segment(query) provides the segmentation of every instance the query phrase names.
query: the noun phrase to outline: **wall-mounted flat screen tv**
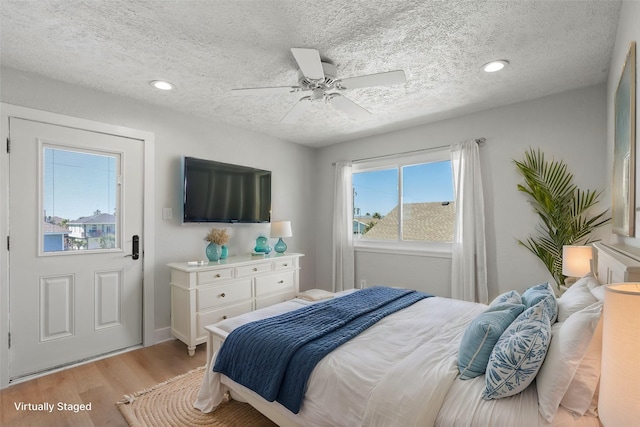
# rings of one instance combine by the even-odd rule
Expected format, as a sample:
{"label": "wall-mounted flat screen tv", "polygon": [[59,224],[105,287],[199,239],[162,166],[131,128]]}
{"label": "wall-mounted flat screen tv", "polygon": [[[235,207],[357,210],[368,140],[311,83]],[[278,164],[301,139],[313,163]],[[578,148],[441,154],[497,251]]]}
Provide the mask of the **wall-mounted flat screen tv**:
{"label": "wall-mounted flat screen tv", "polygon": [[271,201],[271,171],[189,157],[184,157],[182,164],[183,188],[183,222],[222,222],[261,223],[270,221]]}

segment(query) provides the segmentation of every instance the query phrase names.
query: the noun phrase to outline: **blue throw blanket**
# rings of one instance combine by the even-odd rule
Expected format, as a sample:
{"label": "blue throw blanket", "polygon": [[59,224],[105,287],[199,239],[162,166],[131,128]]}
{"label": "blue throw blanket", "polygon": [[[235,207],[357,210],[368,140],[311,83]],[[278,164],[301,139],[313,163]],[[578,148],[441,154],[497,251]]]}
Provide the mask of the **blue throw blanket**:
{"label": "blue throw blanket", "polygon": [[268,401],[276,400],[295,413],[299,412],[309,376],[317,363],[331,351],[385,317],[431,295],[409,290],[381,287],[373,287],[309,306],[277,316],[246,324],[235,329],[229,334],[219,352],[213,370],[221,373],[259,394]]}

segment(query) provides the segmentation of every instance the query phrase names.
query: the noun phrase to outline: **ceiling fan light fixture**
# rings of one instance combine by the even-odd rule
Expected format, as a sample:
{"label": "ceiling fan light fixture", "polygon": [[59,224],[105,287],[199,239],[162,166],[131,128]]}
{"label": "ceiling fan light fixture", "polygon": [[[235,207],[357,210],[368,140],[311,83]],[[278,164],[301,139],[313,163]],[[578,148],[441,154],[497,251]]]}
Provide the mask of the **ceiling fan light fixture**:
{"label": "ceiling fan light fixture", "polygon": [[325,90],[321,88],[317,88],[313,90],[311,95],[310,97],[311,101],[319,101],[324,99],[325,95]]}
{"label": "ceiling fan light fixture", "polygon": [[341,79],[337,79],[337,67],[329,62],[323,62],[317,50],[308,48],[290,48],[291,52],[295,59],[298,66],[298,86],[257,87],[241,88],[232,89],[233,93],[240,94],[258,94],[310,92],[310,94],[299,99],[279,122],[285,124],[294,124],[305,115],[313,103],[323,101],[341,111],[351,118],[357,120],[367,120],[372,116],[370,112],[346,97],[334,92],[330,93],[329,91],[372,87],[405,84],[407,80],[403,70],[397,70],[358,76]]}
{"label": "ceiling fan light fixture", "polygon": [[161,80],[153,80],[149,82],[150,85],[155,88],[160,90],[169,91],[175,89],[175,85],[169,82]]}
{"label": "ceiling fan light fixture", "polygon": [[492,61],[483,65],[483,70],[488,73],[495,72],[499,71],[506,67],[509,63],[509,61],[505,60],[495,60],[497,61]]}

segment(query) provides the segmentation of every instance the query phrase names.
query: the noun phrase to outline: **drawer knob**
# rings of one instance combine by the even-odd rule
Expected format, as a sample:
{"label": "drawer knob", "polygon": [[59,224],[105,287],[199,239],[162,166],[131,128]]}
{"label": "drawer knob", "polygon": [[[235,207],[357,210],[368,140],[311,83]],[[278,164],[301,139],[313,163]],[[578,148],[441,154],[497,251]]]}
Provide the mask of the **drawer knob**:
{"label": "drawer knob", "polygon": [[215,275],[215,278],[220,278],[221,276],[219,273]]}
{"label": "drawer knob", "polygon": [[280,284],[284,283],[284,280],[281,280],[277,283]]}
{"label": "drawer knob", "polygon": [[225,293],[221,293],[220,296],[221,297],[223,298],[227,295]]}
{"label": "drawer knob", "polygon": [[258,269],[259,268],[255,267],[253,269],[254,272],[258,271]]}
{"label": "drawer knob", "polygon": [[288,265],[289,264],[285,263],[284,262],[283,267],[287,267]]}
{"label": "drawer knob", "polygon": [[228,316],[224,315],[222,317],[223,320],[227,319],[227,317]]}

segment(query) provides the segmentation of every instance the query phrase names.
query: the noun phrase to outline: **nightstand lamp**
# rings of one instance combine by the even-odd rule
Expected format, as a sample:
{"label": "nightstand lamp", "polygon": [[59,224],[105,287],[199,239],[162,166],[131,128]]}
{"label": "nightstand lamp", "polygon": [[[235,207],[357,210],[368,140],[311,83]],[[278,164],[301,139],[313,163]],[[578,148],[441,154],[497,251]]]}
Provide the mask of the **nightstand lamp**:
{"label": "nightstand lamp", "polygon": [[600,421],[605,427],[628,426],[637,425],[640,418],[640,365],[639,361],[640,343],[640,283],[617,283],[606,285],[604,294],[601,371],[598,408]]}
{"label": "nightstand lamp", "polygon": [[279,222],[272,222],[270,236],[273,237],[278,237],[279,239],[274,248],[277,253],[283,253],[286,251],[287,247],[282,238],[285,237],[292,237],[291,221],[281,221]]}
{"label": "nightstand lamp", "polygon": [[590,246],[573,246],[565,245],[563,247],[562,270],[563,275],[568,276],[565,280],[565,286],[568,287],[574,283],[580,278],[592,272],[592,268],[591,264],[593,256],[592,247]]}

